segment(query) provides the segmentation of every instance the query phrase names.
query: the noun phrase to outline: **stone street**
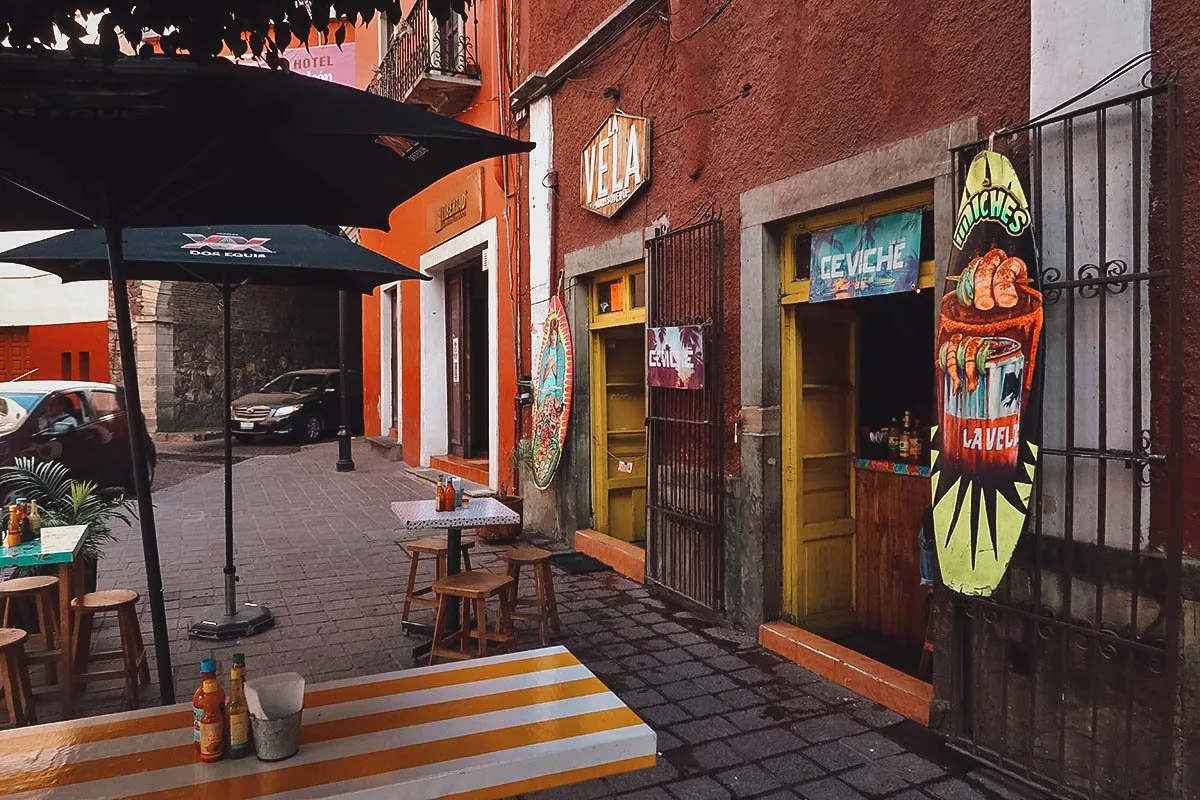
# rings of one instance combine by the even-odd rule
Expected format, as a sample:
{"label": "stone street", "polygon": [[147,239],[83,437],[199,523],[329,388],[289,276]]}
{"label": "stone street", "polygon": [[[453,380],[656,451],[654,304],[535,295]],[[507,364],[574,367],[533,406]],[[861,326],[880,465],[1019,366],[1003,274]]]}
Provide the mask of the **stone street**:
{"label": "stone street", "polygon": [[[946,748],[934,734],[870,701],[759,648],[750,635],[713,625],[651,597],[644,587],[610,572],[573,576],[554,571],[563,629],[561,641],[656,731],[661,755],[656,768],[529,796],[538,799],[705,800],[709,798],[959,800],[1032,797]],[[429,497],[433,487],[356,443],[357,472],[335,473],[336,444],[327,443],[301,449],[267,449],[235,466],[236,544],[240,598],[269,605],[276,614],[276,628],[242,642],[216,644],[187,638],[188,623],[200,612],[222,602],[222,471],[218,468],[180,480],[154,494],[177,695],[183,701],[193,692],[200,660],[214,654],[226,669],[233,651],[245,652],[252,674],[298,670],[312,683],[412,667],[413,640],[401,634],[402,589],[410,565],[388,503]],[[134,531],[121,530],[100,566],[99,588],[126,587],[144,593],[140,611],[149,650],[152,646],[140,539]],[[83,714],[105,713],[125,709],[120,684],[91,687],[80,703]],[[498,547],[478,547],[475,568],[499,570]],[[99,629],[97,646],[116,644],[112,623]],[[529,625],[522,629],[521,647],[538,646]],[[143,703],[157,703],[158,687],[142,690]],[[171,453],[164,453],[164,475],[171,473]],[[565,545],[536,542],[554,550]]]}

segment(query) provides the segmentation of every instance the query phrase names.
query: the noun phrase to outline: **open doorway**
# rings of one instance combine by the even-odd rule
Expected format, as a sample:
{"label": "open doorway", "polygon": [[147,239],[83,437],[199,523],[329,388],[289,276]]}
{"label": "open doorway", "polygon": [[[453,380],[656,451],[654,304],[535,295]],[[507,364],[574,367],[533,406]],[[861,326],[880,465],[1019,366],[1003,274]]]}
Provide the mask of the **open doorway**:
{"label": "open doorway", "polygon": [[447,428],[449,454],[463,459],[487,461],[488,456],[488,366],[492,357],[486,322],[487,316],[487,302],[485,276],[480,258],[475,258],[460,267],[446,273]]}

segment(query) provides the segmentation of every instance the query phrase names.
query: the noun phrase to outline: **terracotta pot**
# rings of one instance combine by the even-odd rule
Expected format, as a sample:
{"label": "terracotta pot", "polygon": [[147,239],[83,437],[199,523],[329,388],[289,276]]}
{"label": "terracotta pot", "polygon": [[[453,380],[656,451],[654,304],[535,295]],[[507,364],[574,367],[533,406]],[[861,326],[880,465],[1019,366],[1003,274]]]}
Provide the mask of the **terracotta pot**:
{"label": "terracotta pot", "polygon": [[[523,520],[522,523],[482,527],[477,530],[477,537],[485,542],[497,544],[504,544],[513,542],[520,536],[523,530]],[[523,500],[519,497],[496,497],[498,501],[523,518]]]}

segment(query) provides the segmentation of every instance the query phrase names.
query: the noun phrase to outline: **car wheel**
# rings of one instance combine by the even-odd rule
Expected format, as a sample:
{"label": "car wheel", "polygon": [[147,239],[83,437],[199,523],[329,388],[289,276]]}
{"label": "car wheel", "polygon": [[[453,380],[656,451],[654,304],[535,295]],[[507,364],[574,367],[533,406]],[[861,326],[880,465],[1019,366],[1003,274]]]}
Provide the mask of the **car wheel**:
{"label": "car wheel", "polygon": [[314,415],[306,418],[303,423],[302,432],[301,436],[303,441],[309,443],[313,443],[317,442],[321,439],[323,431],[322,423],[319,417]]}
{"label": "car wheel", "polygon": [[246,445],[251,443],[253,441],[253,437],[248,435],[242,434],[235,434],[234,439],[240,444]]}

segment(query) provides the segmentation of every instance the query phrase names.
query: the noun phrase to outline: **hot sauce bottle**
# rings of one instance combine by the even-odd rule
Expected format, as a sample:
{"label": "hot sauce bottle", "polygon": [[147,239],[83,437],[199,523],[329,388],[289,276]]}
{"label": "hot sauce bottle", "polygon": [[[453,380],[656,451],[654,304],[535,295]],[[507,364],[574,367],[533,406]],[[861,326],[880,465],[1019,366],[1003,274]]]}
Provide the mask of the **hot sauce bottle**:
{"label": "hot sauce bottle", "polygon": [[193,699],[194,726],[193,735],[194,744],[198,754],[200,749],[200,722],[204,712],[203,698],[204,694],[204,685],[207,680],[215,678],[216,670],[215,659],[203,659],[200,666],[201,681],[194,694]]}
{"label": "hot sauce bottle", "polygon": [[439,476],[435,492],[435,507],[437,512],[441,512],[446,510],[445,498],[446,492],[446,488],[444,476]]}
{"label": "hot sauce bottle", "polygon": [[454,511],[457,506],[457,495],[454,478],[448,482],[444,495],[445,503],[444,511]]}
{"label": "hot sauce bottle", "polygon": [[216,678],[208,678],[203,682],[202,713],[200,724],[200,761],[211,763],[221,760],[225,754],[225,695]]}

